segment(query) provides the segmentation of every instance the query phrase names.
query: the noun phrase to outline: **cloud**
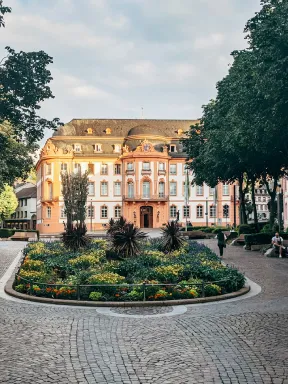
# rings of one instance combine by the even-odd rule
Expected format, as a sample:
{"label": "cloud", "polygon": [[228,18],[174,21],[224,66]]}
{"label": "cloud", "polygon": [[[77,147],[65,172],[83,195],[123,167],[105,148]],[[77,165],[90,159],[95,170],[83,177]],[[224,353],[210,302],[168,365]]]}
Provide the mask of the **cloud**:
{"label": "cloud", "polygon": [[122,15],[120,15],[113,18],[109,16],[104,19],[104,23],[107,27],[115,29],[127,29],[129,26],[129,19]]}
{"label": "cloud", "polygon": [[225,38],[224,34],[220,33],[212,33],[207,36],[201,37],[196,38],[194,42],[194,48],[197,50],[206,49],[217,48],[224,44],[225,40]]}

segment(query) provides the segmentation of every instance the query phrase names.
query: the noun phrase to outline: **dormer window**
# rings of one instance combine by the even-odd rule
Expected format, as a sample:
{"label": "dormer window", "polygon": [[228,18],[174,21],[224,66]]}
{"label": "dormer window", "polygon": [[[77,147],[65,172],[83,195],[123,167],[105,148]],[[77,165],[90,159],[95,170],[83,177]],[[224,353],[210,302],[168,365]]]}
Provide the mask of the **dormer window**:
{"label": "dormer window", "polygon": [[183,129],[178,129],[177,133],[180,137],[183,133]]}
{"label": "dormer window", "polygon": [[177,149],[175,144],[171,144],[170,147],[170,152],[173,153],[177,152]]}
{"label": "dormer window", "polygon": [[115,144],[114,147],[114,153],[121,153],[121,145],[119,144]]}
{"label": "dormer window", "polygon": [[111,131],[112,133],[111,128],[106,128],[105,132],[107,136],[108,135],[111,135]]}
{"label": "dormer window", "polygon": [[102,144],[96,144],[92,147],[94,147],[94,152],[102,152]]}
{"label": "dormer window", "polygon": [[77,152],[78,153],[82,151],[81,149],[81,145],[79,144],[74,144],[74,152]]}
{"label": "dormer window", "polygon": [[88,128],[87,130],[87,134],[93,134],[93,132],[92,128]]}

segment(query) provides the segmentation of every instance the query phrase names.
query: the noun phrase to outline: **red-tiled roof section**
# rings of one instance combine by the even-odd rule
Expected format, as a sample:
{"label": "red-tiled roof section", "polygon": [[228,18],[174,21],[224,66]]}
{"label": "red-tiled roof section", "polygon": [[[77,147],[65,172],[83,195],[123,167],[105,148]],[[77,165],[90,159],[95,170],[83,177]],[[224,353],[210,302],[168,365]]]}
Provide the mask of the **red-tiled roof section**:
{"label": "red-tiled roof section", "polygon": [[[136,133],[141,134],[150,134],[154,131],[159,135],[174,137],[177,136],[178,130],[188,131],[191,125],[197,124],[198,120],[174,120],[140,119],[73,119],[72,121],[59,128],[52,136],[103,136],[107,135],[107,129],[111,130],[110,136],[126,137],[130,134]],[[88,128],[92,128],[92,133],[88,133]]]}

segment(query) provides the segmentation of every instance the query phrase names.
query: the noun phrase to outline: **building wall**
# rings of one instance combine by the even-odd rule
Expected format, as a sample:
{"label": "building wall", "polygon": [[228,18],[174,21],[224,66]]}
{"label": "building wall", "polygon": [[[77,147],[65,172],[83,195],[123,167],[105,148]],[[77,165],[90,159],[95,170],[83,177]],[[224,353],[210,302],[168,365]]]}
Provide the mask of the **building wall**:
{"label": "building wall", "polygon": [[[168,153],[158,154],[133,153],[123,155],[122,159],[116,158],[96,158],[75,159],[70,155],[65,157],[47,156],[40,162],[37,168],[38,179],[37,184],[37,226],[41,233],[60,233],[64,228],[65,217],[61,213],[64,207],[63,197],[61,195],[61,163],[67,164],[67,172],[75,171],[75,163],[80,164],[82,172],[88,170],[88,164],[94,165],[94,173],[89,175],[89,181],[94,183],[94,193],[89,194],[87,201],[87,209],[92,204],[94,211],[92,219],[87,217],[86,223],[89,231],[101,230],[107,225],[110,218],[115,218],[115,207],[119,206],[124,217],[138,226],[141,226],[141,207],[153,207],[153,228],[160,227],[169,220],[176,220],[175,215],[171,217],[171,206],[175,206],[177,211],[179,210],[179,221],[185,226],[184,208],[186,204],[184,200],[185,164],[185,159],[170,159]],[[194,225],[206,225],[206,208],[208,204],[208,225],[233,225],[234,221],[233,196],[233,185],[228,186],[228,191],[224,196],[222,184],[217,187],[218,199],[216,207],[216,217],[211,217],[210,206],[214,206],[214,196],[207,185],[203,185],[203,191],[201,195],[197,194],[197,186],[192,185],[190,189],[190,196],[189,200],[190,214],[186,220]],[[146,180],[150,182],[150,199],[143,196],[143,184]],[[136,199],[128,199],[128,182],[134,182],[134,192]],[[159,195],[159,181],[165,182],[165,190],[164,199],[156,199]],[[114,182],[121,182],[121,196],[114,196]],[[101,182],[108,182],[108,195],[102,196],[101,191]],[[170,195],[170,185],[173,181],[177,183],[177,192],[175,196]],[[114,174],[114,164],[121,164],[121,175]],[[101,174],[101,164],[108,164],[108,174]],[[225,218],[223,212],[223,205],[229,205],[229,217]],[[101,206],[107,207],[107,218],[101,217]],[[150,171],[143,171],[143,161],[150,163]],[[134,173],[127,170],[128,163],[134,163]],[[176,174],[171,174],[170,167],[174,163],[177,169]],[[202,206],[202,216],[197,217],[197,206]],[[159,163],[164,163],[164,172],[159,170]],[[190,173],[190,183],[194,177]],[[52,193],[48,185],[52,185]],[[238,209],[236,219],[238,223]]]}

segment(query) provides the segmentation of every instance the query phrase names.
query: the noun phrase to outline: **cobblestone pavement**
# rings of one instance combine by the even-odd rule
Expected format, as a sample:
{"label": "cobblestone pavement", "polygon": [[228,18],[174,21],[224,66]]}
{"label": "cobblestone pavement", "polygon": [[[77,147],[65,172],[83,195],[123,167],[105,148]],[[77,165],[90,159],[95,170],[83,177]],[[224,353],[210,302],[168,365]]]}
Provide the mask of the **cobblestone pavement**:
{"label": "cobblestone pavement", "polygon": [[[259,253],[247,252],[238,247],[228,247],[224,256],[224,261],[235,265],[245,272],[248,277],[262,286],[262,293],[251,298],[232,302],[223,302],[210,305],[187,306],[186,314],[168,317],[146,318],[129,318],[129,314],[141,313],[140,309],[118,310],[121,314],[126,313],[128,317],[115,317],[99,314],[96,308],[82,308],[42,305],[0,299],[0,383],[45,383],[67,384],[72,383],[112,383],[136,384],[141,383],[180,384],[245,383],[250,384],[259,383],[288,384],[288,259],[266,259]],[[18,243],[0,243],[0,275],[4,273],[22,245]],[[206,241],[211,248],[216,250],[215,240]],[[158,314],[171,310],[171,308],[160,308]],[[147,315],[147,307],[142,313]]]}

